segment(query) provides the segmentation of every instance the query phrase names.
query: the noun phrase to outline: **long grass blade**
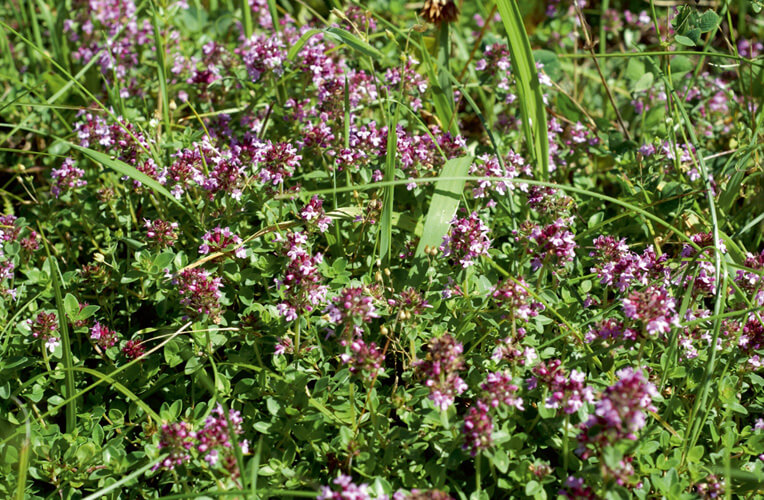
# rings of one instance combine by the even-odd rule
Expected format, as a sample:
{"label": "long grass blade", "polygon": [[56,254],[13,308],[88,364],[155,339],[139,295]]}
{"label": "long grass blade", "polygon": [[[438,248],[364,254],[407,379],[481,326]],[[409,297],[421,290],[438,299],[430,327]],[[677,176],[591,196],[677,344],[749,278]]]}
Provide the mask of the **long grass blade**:
{"label": "long grass blade", "polygon": [[152,4],[152,25],[154,34],[155,48],[157,60],[157,73],[159,81],[160,91],[160,96],[158,105],[161,110],[161,114],[165,133],[169,134],[171,139],[172,129],[170,121],[169,110],[169,97],[167,85],[166,68],[163,40],[159,22],[159,16],[155,5]]}
{"label": "long grass blade", "polygon": [[145,185],[153,191],[162,195],[188,213],[187,207],[181,203],[163,186],[157,181],[135,168],[120,160],[112,158],[104,153],[88,148],[71,143],[67,143],[73,148],[79,151],[95,162],[113,170],[118,173],[137,181]]}
{"label": "long grass blade", "polygon": [[26,487],[26,479],[28,471],[31,448],[31,427],[29,421],[29,415],[25,407],[18,398],[14,397],[13,401],[17,404],[24,414],[24,426],[25,434],[19,455],[18,472],[17,481],[16,500],[24,500],[26,497],[25,491]]}
{"label": "long grass blade", "polygon": [[512,69],[517,85],[517,91],[521,110],[523,130],[534,164],[540,167],[540,178],[548,179],[548,142],[546,114],[539,80],[529,40],[518,5],[516,0],[495,0],[506,31],[511,59]]}
{"label": "long grass blade", "polygon": [[[65,370],[64,388],[65,386],[64,398],[71,398],[75,393],[75,386],[73,368],[73,362],[67,316],[65,310],[63,295],[62,290],[63,286],[60,280],[60,270],[56,258],[49,254],[50,263],[51,281],[54,292],[57,309],[59,326],[61,337],[61,345],[63,356],[63,363]],[[71,433],[75,430],[76,424],[76,399],[71,399],[66,408],[66,432]]]}

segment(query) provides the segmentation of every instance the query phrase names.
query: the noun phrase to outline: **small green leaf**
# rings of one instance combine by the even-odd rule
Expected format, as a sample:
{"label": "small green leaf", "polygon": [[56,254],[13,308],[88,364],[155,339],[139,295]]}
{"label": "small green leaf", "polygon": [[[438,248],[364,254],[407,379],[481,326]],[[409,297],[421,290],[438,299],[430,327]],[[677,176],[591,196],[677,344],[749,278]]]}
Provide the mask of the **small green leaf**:
{"label": "small green leaf", "polygon": [[704,448],[702,445],[698,445],[691,448],[688,453],[687,458],[691,462],[695,463],[700,462],[703,456],[704,452]]}
{"label": "small green leaf", "polygon": [[525,484],[525,494],[528,496],[534,496],[544,489],[538,481],[532,480]]}
{"label": "small green leaf", "polygon": [[696,45],[695,42],[686,36],[680,35],[676,35],[675,37],[675,41],[680,44],[686,46],[693,47]]}
{"label": "small green leaf", "polygon": [[77,299],[71,294],[68,292],[64,298],[64,307],[67,317],[73,322],[78,320],[80,315],[79,303]]}
{"label": "small green leaf", "polygon": [[702,33],[710,32],[718,26],[720,18],[715,12],[711,10],[707,10],[699,19],[698,27]]}
{"label": "small green leaf", "polygon": [[641,76],[639,80],[635,83],[632,89],[635,92],[640,92],[645,91],[649,89],[653,86],[654,80],[654,76],[652,72],[647,72]]}

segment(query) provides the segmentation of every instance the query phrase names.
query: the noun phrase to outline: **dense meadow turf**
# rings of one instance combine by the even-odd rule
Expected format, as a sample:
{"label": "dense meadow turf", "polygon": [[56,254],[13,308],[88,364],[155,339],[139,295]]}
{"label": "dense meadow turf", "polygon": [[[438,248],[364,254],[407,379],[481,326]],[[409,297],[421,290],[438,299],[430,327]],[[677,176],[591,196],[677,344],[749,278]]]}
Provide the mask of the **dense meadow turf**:
{"label": "dense meadow turf", "polygon": [[764,134],[764,4],[755,1],[530,0],[6,0],[0,3],[0,499],[248,499],[285,498],[421,500],[531,498],[761,498],[764,493]]}

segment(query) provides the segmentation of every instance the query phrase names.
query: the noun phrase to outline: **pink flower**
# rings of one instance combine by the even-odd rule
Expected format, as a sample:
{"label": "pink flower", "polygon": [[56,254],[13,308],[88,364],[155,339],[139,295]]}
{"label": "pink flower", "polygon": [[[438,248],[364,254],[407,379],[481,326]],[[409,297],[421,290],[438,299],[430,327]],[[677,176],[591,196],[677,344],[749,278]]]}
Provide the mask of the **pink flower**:
{"label": "pink flower", "polygon": [[651,336],[668,333],[672,326],[678,326],[678,318],[675,310],[676,302],[663,287],[650,286],[643,292],[636,291],[631,293],[627,298],[623,299],[623,309],[626,317],[643,322],[645,333]]}
{"label": "pink flower", "polygon": [[63,191],[70,190],[85,186],[88,183],[82,178],[85,174],[84,170],[76,167],[72,158],[66,158],[60,168],[52,170],[51,176],[55,183],[51,188],[51,192],[57,199]]}
{"label": "pink flower", "polygon": [[451,222],[452,226],[448,234],[443,238],[443,242],[440,247],[444,256],[454,258],[465,268],[474,265],[476,258],[482,255],[488,255],[488,250],[491,242],[487,235],[489,231],[488,227],[481,221],[476,212],[474,212],[467,218],[460,218],[454,217]]}
{"label": "pink flower", "polygon": [[462,356],[463,346],[451,336],[447,334],[441,337],[430,339],[428,353],[425,359],[414,363],[415,371],[418,376],[425,379],[425,385],[431,389],[430,399],[443,411],[447,410],[454,402],[455,396],[460,394],[467,389],[467,384],[457,375],[464,367]]}
{"label": "pink flower", "polygon": [[115,345],[118,339],[118,334],[114,331],[96,321],[90,332],[90,338],[96,342],[101,348],[105,350]]}

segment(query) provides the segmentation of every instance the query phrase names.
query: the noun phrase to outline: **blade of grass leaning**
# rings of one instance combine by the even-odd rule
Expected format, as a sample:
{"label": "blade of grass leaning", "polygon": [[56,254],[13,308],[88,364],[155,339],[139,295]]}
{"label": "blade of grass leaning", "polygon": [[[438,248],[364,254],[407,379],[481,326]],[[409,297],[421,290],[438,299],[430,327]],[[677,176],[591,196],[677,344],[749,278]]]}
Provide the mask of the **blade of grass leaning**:
{"label": "blade of grass leaning", "polygon": [[[272,22],[274,29],[276,32],[280,31],[280,24],[278,12],[276,2],[276,0],[267,0],[270,15],[271,15]],[[243,4],[248,4],[247,0],[244,0]]]}
{"label": "blade of grass leaning", "polygon": [[347,45],[357,51],[378,61],[385,59],[384,55],[378,50],[348,31],[337,27],[331,27],[323,31],[330,36],[328,37]]}
{"label": "blade of grass leaning", "polygon": [[71,143],[66,143],[71,147],[79,151],[95,162],[113,170],[118,173],[129,177],[145,185],[155,192],[164,196],[182,209],[190,215],[188,209],[178,200],[163,186],[159,182],[140,171],[134,167],[120,160],[112,158],[101,152]]}
{"label": "blade of grass leaning", "polygon": [[[248,40],[252,36],[253,32],[253,28],[252,15],[251,8],[249,4],[249,0],[241,0],[240,3],[242,11],[243,24],[245,36]],[[274,26],[275,28],[276,24],[275,22]]]}
{"label": "blade of grass leaning", "polygon": [[166,455],[164,453],[152,461],[129,474],[117,481],[107,486],[88,496],[83,498],[83,500],[93,500],[104,497],[108,493],[118,488],[136,478],[153,467],[161,461],[165,459]]}
{"label": "blade of grass leaning", "polygon": [[259,468],[261,460],[262,454],[263,436],[261,435],[258,441],[258,445],[256,450],[255,455],[252,461],[252,470],[250,479],[252,500],[256,500],[258,498],[257,493],[257,480],[259,473]]}
{"label": "blade of grass leaning", "polygon": [[451,221],[456,213],[460,202],[465,183],[465,177],[473,160],[470,155],[448,160],[445,164],[440,175],[445,178],[454,177],[459,179],[447,180],[443,179],[436,182],[433,196],[425,219],[422,236],[414,256],[419,257],[425,256],[424,247],[439,247],[450,226]]}
{"label": "blade of grass leaning", "polygon": [[93,369],[82,367],[73,367],[71,371],[78,371],[82,372],[109,383],[111,388],[112,387],[134,402],[138,406],[151,418],[157,423],[161,423],[161,417],[147,404],[137,395],[131,391],[125,386],[110,376]]}
{"label": "blade of grass leaning", "polygon": [[[75,388],[73,368],[73,363],[67,317],[66,315],[60,278],[60,270],[56,258],[50,254],[46,243],[46,248],[50,262],[51,282],[54,292],[57,309],[59,327],[61,335],[61,344],[65,373],[64,388],[65,386],[64,398],[70,398],[75,392]],[[70,433],[74,432],[76,425],[76,399],[72,399],[70,403],[66,405],[66,432]]]}
{"label": "blade of grass leaning", "polygon": [[29,466],[29,462],[31,447],[31,427],[29,421],[29,415],[25,407],[17,397],[11,398],[22,411],[24,415],[24,426],[25,434],[19,454],[18,464],[17,487],[15,496],[16,500],[24,500],[26,497],[25,493],[26,481]]}
{"label": "blade of grass leaning", "polygon": [[[392,234],[392,217],[395,185],[389,185],[384,188],[383,203],[380,225],[380,259],[385,266],[388,262],[391,250]],[[397,149],[397,124],[399,116],[399,106],[395,105],[395,111],[388,121],[388,130],[384,181],[390,182],[394,180]]]}
{"label": "blade of grass leaning", "polygon": [[[442,128],[454,134],[458,132],[455,121],[452,118],[453,102],[449,107],[448,94],[441,85],[435,66],[431,56],[427,50],[425,44],[420,34],[420,44],[422,48],[421,53],[429,81],[432,92],[432,100],[436,115],[441,123]],[[448,88],[452,97],[454,92],[451,89],[451,81],[449,78],[448,83]]]}
{"label": "blade of grass leaning", "polygon": [[165,131],[168,135],[170,140],[172,140],[172,130],[169,113],[169,96],[167,87],[166,66],[163,41],[159,21],[159,17],[157,9],[153,2],[151,10],[152,16],[152,25],[154,34],[155,48],[157,60],[157,73],[159,81],[160,93],[160,99],[158,99],[158,105],[161,110],[161,114]]}
{"label": "blade of grass leaning", "polygon": [[449,131],[454,135],[458,135],[458,129],[454,114],[454,96],[450,78],[450,43],[450,23],[444,23],[439,24],[437,31],[437,50],[438,72],[438,80],[439,86],[444,95],[445,100],[449,114],[447,122],[443,124],[443,128]]}
{"label": "blade of grass leaning", "polygon": [[[397,154],[397,126],[400,116],[400,107],[397,103],[401,98],[403,91],[403,80],[402,78],[397,90],[397,99],[391,99],[389,88],[387,94],[387,107],[384,112],[389,114],[386,121],[387,129],[387,137],[384,181],[391,182],[395,180],[395,169]],[[382,264],[386,266],[390,258],[392,239],[392,221],[394,194],[395,185],[391,184],[384,187],[383,202],[380,224],[380,238],[379,257]],[[403,74],[403,61],[400,74]],[[394,108],[394,112],[390,111]]]}
{"label": "blade of grass leaning", "polygon": [[548,142],[546,114],[538,75],[529,40],[517,2],[513,0],[495,0],[506,31],[511,59],[513,77],[515,77],[518,96],[521,110],[523,130],[533,162],[540,171],[539,178],[548,179]]}

